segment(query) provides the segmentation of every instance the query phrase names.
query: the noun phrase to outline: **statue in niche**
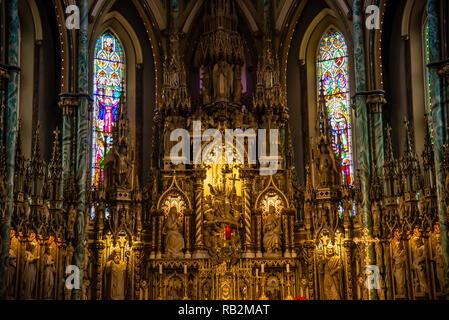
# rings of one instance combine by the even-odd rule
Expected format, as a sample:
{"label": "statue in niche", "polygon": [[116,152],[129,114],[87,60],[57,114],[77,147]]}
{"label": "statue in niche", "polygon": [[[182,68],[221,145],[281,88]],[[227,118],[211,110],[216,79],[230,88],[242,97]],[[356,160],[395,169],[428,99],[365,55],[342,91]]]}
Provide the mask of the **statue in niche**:
{"label": "statue in niche", "polygon": [[217,99],[229,99],[231,96],[231,91],[233,86],[232,81],[233,83],[233,78],[232,71],[227,63],[223,61],[220,61],[214,66],[213,71],[213,76],[214,98]]}
{"label": "statue in niche", "polygon": [[380,236],[380,206],[378,202],[379,201],[374,201],[372,205],[372,214],[373,222],[374,236]]}
{"label": "statue in niche", "polygon": [[179,230],[180,230],[180,223],[178,217],[178,213],[176,207],[171,207],[169,211],[168,216],[164,225],[163,229],[163,233],[165,236],[165,252],[168,257],[182,257],[183,255],[182,251],[184,248],[184,239],[182,235]]}
{"label": "statue in niche", "polygon": [[329,151],[326,144],[322,141],[319,146],[318,166],[318,171],[319,187],[329,187],[333,185],[335,181],[335,173],[338,172],[334,159],[330,155]]}
{"label": "statue in niche", "polygon": [[130,170],[132,165],[130,161],[128,159],[128,148],[125,142],[122,141],[122,142],[119,147],[119,151],[115,150],[118,162],[117,164],[118,166],[118,186],[123,187],[129,187],[130,183]]}
{"label": "statue in niche", "polygon": [[126,263],[121,260],[120,255],[121,253],[119,248],[116,248],[111,254],[110,261],[107,262],[104,273],[104,282],[105,286],[104,295],[107,300],[125,300],[126,278],[127,268]]}
{"label": "statue in niche", "polygon": [[9,260],[7,278],[7,297],[13,299],[15,298],[15,287],[16,279],[17,261],[17,257],[14,251],[15,250],[10,250],[9,253]]}
{"label": "statue in niche", "polygon": [[246,283],[244,283],[241,289],[241,299],[244,300],[248,300],[248,287]]}
{"label": "statue in niche", "polygon": [[68,237],[70,239],[74,238],[74,228],[77,216],[77,210],[73,204],[71,205],[70,205],[67,223],[67,227]]}
{"label": "statue in niche", "polygon": [[207,70],[203,72],[202,88],[203,100],[203,104],[206,105],[211,103],[210,90],[210,75],[208,70]]}
{"label": "statue in niche", "polygon": [[327,247],[326,256],[324,266],[324,280],[323,278],[324,286],[324,294],[326,300],[339,300],[343,299],[342,288],[342,267],[341,258],[335,253],[335,249],[331,245]]}
{"label": "statue in niche", "polygon": [[203,286],[203,300],[210,300],[210,296],[211,288],[209,282],[206,282]]}
{"label": "statue in niche", "polygon": [[44,270],[43,287],[43,291],[44,299],[53,299],[54,297],[55,276],[56,272],[55,266],[55,262],[50,252],[50,248],[47,247],[45,250],[44,257],[43,256],[44,262]]}
{"label": "statue in niche", "polygon": [[238,102],[241,100],[242,94],[242,89],[243,91],[242,85],[242,81],[241,76],[242,70],[240,66],[236,65],[234,68],[234,94],[233,98],[234,102]]}
{"label": "statue in niche", "polygon": [[415,272],[416,277],[415,282],[415,289],[417,293],[422,293],[426,294],[428,291],[427,285],[426,264],[426,259],[427,257],[425,245],[422,239],[418,238],[415,243],[416,247],[413,253],[414,255],[413,268]]}
{"label": "statue in niche", "polygon": [[35,291],[36,284],[37,268],[37,264],[39,257],[34,256],[35,245],[30,242],[27,246],[25,253],[24,260],[23,279],[22,296],[24,300],[28,300],[33,299]]}
{"label": "statue in niche", "polygon": [[276,217],[275,212],[275,207],[272,205],[269,206],[268,214],[264,222],[263,229],[264,235],[263,239],[263,243],[266,255],[271,256],[276,256],[280,255],[281,251],[281,234],[282,232],[280,219]]}
{"label": "statue in niche", "polygon": [[439,287],[439,291],[442,292],[444,288],[445,281],[444,276],[444,263],[441,244],[438,240],[435,247],[434,259],[434,261],[436,269],[436,276],[438,281]]}
{"label": "statue in niche", "polygon": [[398,240],[394,248],[393,253],[392,259],[393,267],[393,273],[396,286],[396,296],[405,297],[406,293],[406,273],[405,275],[406,269],[406,253],[402,241]]}
{"label": "statue in niche", "polygon": [[89,295],[90,281],[89,279],[85,279],[83,283],[82,290],[82,300],[89,300]]}

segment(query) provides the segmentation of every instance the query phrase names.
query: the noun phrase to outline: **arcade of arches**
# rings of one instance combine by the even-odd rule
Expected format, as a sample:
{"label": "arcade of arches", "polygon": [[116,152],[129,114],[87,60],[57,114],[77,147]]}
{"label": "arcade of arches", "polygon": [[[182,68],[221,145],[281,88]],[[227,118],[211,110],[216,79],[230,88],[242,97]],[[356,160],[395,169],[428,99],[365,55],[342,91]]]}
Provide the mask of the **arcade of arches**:
{"label": "arcade of arches", "polygon": [[[449,2],[442,0],[107,0],[0,0],[0,299],[17,300],[255,300],[291,300],[299,297],[314,300],[446,300],[449,292],[449,223]],[[66,286],[68,266],[80,279],[80,287]]]}

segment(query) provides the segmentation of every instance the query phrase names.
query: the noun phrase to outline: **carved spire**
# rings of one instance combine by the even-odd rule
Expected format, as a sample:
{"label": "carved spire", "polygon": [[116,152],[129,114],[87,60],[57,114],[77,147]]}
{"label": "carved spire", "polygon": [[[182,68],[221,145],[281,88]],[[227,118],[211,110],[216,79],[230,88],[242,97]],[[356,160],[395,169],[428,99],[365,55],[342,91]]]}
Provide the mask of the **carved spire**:
{"label": "carved spire", "polygon": [[129,124],[128,111],[124,86],[124,83],[122,83],[120,99],[118,115],[117,128],[116,126],[114,141],[117,141],[119,145],[125,142],[128,147],[129,141],[128,142],[129,133]]}
{"label": "carved spire", "polygon": [[287,104],[285,96],[281,87],[279,65],[277,57],[277,53],[273,49],[271,23],[271,13],[269,3],[264,3],[264,22],[265,28],[264,43],[264,49],[258,63],[256,91],[253,98],[253,105],[257,113],[263,113],[267,111],[271,111],[274,113],[279,113],[285,111],[287,107]]}
{"label": "carved spire", "polygon": [[49,200],[53,201],[57,201],[61,200],[61,193],[62,169],[62,162],[60,141],[59,140],[60,132],[58,128],[54,132],[54,138],[52,159],[51,159],[49,167],[49,189],[50,193],[49,196]]}
{"label": "carved spire", "polygon": [[164,81],[161,96],[160,110],[164,116],[176,115],[184,115],[189,113],[191,109],[191,101],[188,93],[185,67],[179,50],[180,34],[178,28],[178,16],[177,1],[172,1],[171,8],[171,25],[168,40],[169,40],[167,54],[164,61],[163,66],[164,71],[163,80]]}
{"label": "carved spire", "polygon": [[317,122],[317,127],[319,135],[328,136],[331,131],[330,126],[325,98],[324,91],[324,82],[321,78],[320,81],[320,90],[319,99]]}
{"label": "carved spire", "polygon": [[394,155],[393,150],[393,146],[391,134],[392,129],[388,122],[385,131],[385,151],[384,172],[384,176],[386,187],[386,195],[389,197],[393,197],[397,195],[398,189],[397,181],[398,177],[397,166],[397,161]]}
{"label": "carved spire", "polygon": [[433,188],[435,185],[435,167],[433,147],[431,134],[430,130],[431,122],[430,118],[428,114],[425,114],[425,139],[424,150],[422,154],[424,181],[424,188]]}
{"label": "carved spire", "polygon": [[34,135],[32,150],[31,160],[30,167],[30,176],[32,184],[31,191],[31,195],[38,197],[42,196],[43,186],[44,188],[45,174],[45,165],[41,157],[40,142],[40,124],[38,124],[36,131]]}
{"label": "carved spire", "polygon": [[406,192],[413,192],[419,190],[420,180],[420,170],[419,166],[415,152],[415,148],[413,139],[412,134],[410,130],[410,122],[405,118],[404,122],[406,134],[405,138],[404,151],[403,155],[400,159],[402,182]]}

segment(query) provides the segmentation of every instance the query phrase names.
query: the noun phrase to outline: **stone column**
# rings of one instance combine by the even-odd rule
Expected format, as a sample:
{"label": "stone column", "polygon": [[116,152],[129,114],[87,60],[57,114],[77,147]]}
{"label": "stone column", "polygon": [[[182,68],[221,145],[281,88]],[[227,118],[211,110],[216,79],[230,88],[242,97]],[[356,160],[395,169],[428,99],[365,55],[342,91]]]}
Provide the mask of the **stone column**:
{"label": "stone column", "polygon": [[[354,38],[354,43],[355,79],[357,93],[354,99],[356,106],[356,117],[355,121],[356,133],[357,152],[356,156],[359,172],[359,176],[362,202],[360,205],[363,227],[369,230],[371,237],[373,232],[372,227],[372,218],[370,212],[370,201],[369,197],[370,185],[370,152],[368,116],[366,101],[366,97],[363,93],[367,90],[366,75],[366,70],[364,33],[365,27],[363,11],[363,0],[355,0],[353,4]],[[369,250],[370,264],[374,264],[375,259],[374,247],[370,245]],[[370,290],[370,300],[378,299],[375,290]]]}
{"label": "stone column", "polygon": [[383,107],[386,103],[385,94],[382,90],[378,92],[373,92],[368,96],[366,101],[370,116],[370,126],[371,148],[373,163],[376,164],[377,168],[383,168],[384,162],[384,136],[383,119],[383,115],[382,111]]}
{"label": "stone column", "polygon": [[[85,215],[87,211],[87,192],[88,176],[89,172],[88,168],[90,153],[90,145],[89,116],[88,112],[89,106],[88,96],[89,88],[89,77],[88,73],[89,69],[88,38],[88,0],[79,0],[80,10],[80,17],[81,21],[78,33],[78,83],[79,105],[77,115],[77,127],[76,174],[76,178],[78,189],[78,202],[77,209],[78,213],[75,227],[77,231],[76,232],[74,249],[73,264],[80,268],[80,283],[83,283],[84,251],[85,229]],[[82,300],[82,289],[74,289],[72,299],[77,300]]]}
{"label": "stone column", "polygon": [[[443,146],[447,141],[445,136],[446,126],[444,122],[443,107],[441,99],[441,84],[437,69],[433,67],[430,70],[430,80],[432,104],[432,120],[434,135],[434,149],[435,163],[437,198],[440,230],[442,251],[444,263],[444,270],[446,282],[446,287],[444,291],[449,297],[449,268],[449,244],[447,219],[443,201],[444,182],[445,176],[444,171],[442,166],[443,162]],[[430,60],[431,64],[440,61],[440,35],[439,28],[440,24],[439,17],[439,1],[435,0],[428,0],[428,6],[429,40],[430,44],[429,49]]]}
{"label": "stone column", "polygon": [[343,245],[344,247],[345,253],[344,268],[345,272],[346,292],[346,299],[348,300],[352,300],[354,299],[353,294],[353,270],[352,266],[353,254],[353,249],[355,245],[354,241],[350,240],[345,240]]}
{"label": "stone column", "polygon": [[195,182],[194,183],[195,205],[195,238],[194,251],[193,258],[197,259],[206,257],[203,235],[203,222],[204,224],[202,203],[203,197],[203,182],[205,178],[205,172],[202,170],[194,175]]}
{"label": "stone column", "polygon": [[74,169],[72,166],[72,160],[76,151],[77,150],[73,150],[73,143],[75,124],[75,112],[77,111],[78,101],[77,97],[74,95],[61,95],[60,97],[59,106],[62,110],[63,119],[62,132],[62,156],[63,182],[61,185],[61,194],[63,194],[65,186],[69,183],[69,178]]}
{"label": "stone column", "polygon": [[[14,173],[17,125],[18,84],[18,69],[9,73],[9,80],[7,90],[6,110],[5,115],[5,121],[6,157],[6,179],[5,179],[7,190],[6,221],[0,228],[0,236],[2,240],[2,247],[0,259],[0,300],[6,297],[6,279],[9,257],[11,216],[13,211],[14,181]],[[19,55],[19,27],[18,4],[18,0],[11,0],[6,2],[6,23],[8,51],[7,52],[7,65],[17,68]]]}

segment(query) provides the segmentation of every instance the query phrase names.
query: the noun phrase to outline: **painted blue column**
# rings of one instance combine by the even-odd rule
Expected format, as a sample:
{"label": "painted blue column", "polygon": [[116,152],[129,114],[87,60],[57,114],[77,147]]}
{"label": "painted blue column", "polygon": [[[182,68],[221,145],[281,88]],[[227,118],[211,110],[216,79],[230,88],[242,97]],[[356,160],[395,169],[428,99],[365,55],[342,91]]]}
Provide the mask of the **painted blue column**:
{"label": "painted blue column", "polygon": [[[443,159],[443,146],[446,140],[445,133],[446,128],[444,124],[440,78],[436,68],[430,68],[430,75],[431,96],[432,104],[432,118],[434,134],[434,145],[435,163],[438,205],[438,210],[440,225],[441,244],[444,260],[444,266],[446,282],[446,294],[449,298],[449,248],[448,229],[445,210],[443,203],[444,179],[445,174],[442,167]],[[428,10],[429,38],[430,44],[429,48],[430,64],[440,61],[441,57],[440,47],[439,17],[439,1],[435,0],[428,0]]]}
{"label": "painted blue column", "polygon": [[[79,0],[80,10],[80,26],[78,44],[78,83],[79,105],[77,111],[77,124],[76,177],[78,192],[78,215],[76,223],[76,236],[74,252],[73,263],[79,267],[80,271],[80,282],[82,287],[83,280],[85,225],[85,216],[87,213],[87,198],[88,168],[90,149],[89,120],[89,116],[88,112],[89,106],[88,92],[89,76],[88,72],[89,68],[88,43],[88,0]],[[78,300],[82,300],[82,289],[74,290],[73,299]]]}
{"label": "painted blue column", "polygon": [[[7,94],[5,116],[5,132],[6,154],[6,185],[8,198],[6,212],[6,223],[1,227],[2,251],[0,258],[0,298],[4,298],[6,294],[6,279],[8,267],[10,244],[10,230],[13,207],[14,187],[13,189],[14,179],[15,154],[17,119],[18,91],[18,74],[15,70],[9,73],[9,80],[7,88]],[[7,18],[7,41],[8,45],[7,58],[7,64],[12,67],[18,67],[19,49],[19,28],[18,5],[18,0],[10,0],[6,2]]]}
{"label": "painted blue column", "polygon": [[[362,215],[362,221],[363,227],[369,230],[370,236],[373,236],[372,220],[370,212],[370,201],[369,197],[370,185],[370,147],[368,113],[365,93],[367,89],[366,76],[366,68],[364,38],[364,29],[365,25],[362,12],[363,0],[354,0],[353,7],[354,39],[354,58],[355,72],[356,94],[354,98],[356,106],[356,117],[355,121],[356,131],[356,155],[357,167],[359,174],[361,196],[362,202],[359,207],[362,211],[357,213]],[[370,264],[375,264],[375,254],[373,245],[369,245],[369,251]],[[370,290],[369,295],[370,299],[377,299],[376,290]]]}

